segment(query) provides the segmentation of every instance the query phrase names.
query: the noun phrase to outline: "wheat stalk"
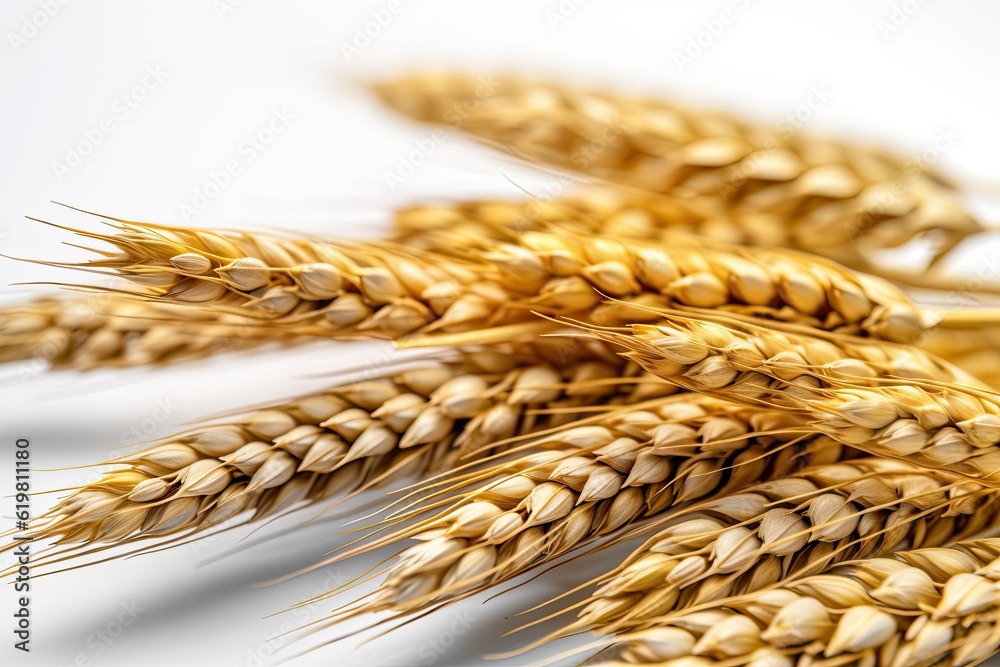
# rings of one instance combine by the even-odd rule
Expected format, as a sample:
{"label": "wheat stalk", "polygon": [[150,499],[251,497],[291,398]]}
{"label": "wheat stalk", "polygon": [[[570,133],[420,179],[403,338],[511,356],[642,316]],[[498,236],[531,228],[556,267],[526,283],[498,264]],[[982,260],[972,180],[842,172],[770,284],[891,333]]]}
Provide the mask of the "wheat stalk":
{"label": "wheat stalk", "polygon": [[[997,315],[988,311],[923,312],[903,293],[883,280],[853,272],[831,262],[790,251],[708,244],[682,235],[661,246],[632,241],[538,232],[523,233],[505,245],[487,241],[482,248],[468,248],[472,262],[369,244],[332,244],[299,239],[279,239],[258,234],[183,229],[119,222],[120,235],[81,233],[116,245],[120,251],[86,263],[92,270],[106,270],[146,285],[154,299],[232,310],[276,324],[294,324],[308,333],[395,337],[421,330],[474,331],[485,326],[531,321],[530,309],[552,314],[575,314],[604,325],[656,320],[647,307],[715,308],[738,314],[794,322],[836,332],[865,335],[893,341],[908,341],[936,327],[963,329],[994,324]],[[602,305],[601,293],[624,300]]]}
{"label": "wheat stalk", "polygon": [[35,523],[31,538],[53,540],[60,545],[113,545],[182,532],[189,536],[251,511],[251,522],[301,505],[400,478],[407,474],[450,469],[465,457],[485,451],[494,442],[571,422],[581,412],[631,398],[663,395],[672,391],[668,384],[642,377],[635,365],[589,359],[581,350],[560,368],[543,360],[544,345],[528,349],[487,349],[462,353],[460,360],[404,370],[392,375],[351,383],[171,436],[153,446],[106,462],[121,467],[72,492]]}
{"label": "wheat stalk", "polygon": [[781,477],[810,464],[837,461],[844,455],[840,446],[826,437],[801,437],[797,421],[780,412],[743,408],[704,397],[677,395],[638,410],[628,409],[587,424],[548,434],[532,445],[544,451],[481,472],[488,481],[480,487],[447,499],[448,507],[431,517],[331,558],[325,565],[409,538],[420,542],[400,552],[398,560],[373,576],[386,575],[378,589],[334,614],[329,623],[373,611],[391,611],[403,616],[452,602],[516,576],[644,518],[662,515],[704,498],[726,496],[757,480]]}
{"label": "wheat stalk", "polygon": [[153,303],[106,294],[105,296],[74,299],[41,298],[32,302],[9,307],[0,311],[0,362],[37,358],[45,359],[51,367],[82,370],[110,366],[121,367],[146,364],[155,364],[202,357],[225,351],[251,348],[276,342],[286,345],[298,340],[289,330],[244,325],[238,316],[193,309],[165,303]]}
{"label": "wheat stalk", "polygon": [[915,667],[919,665],[976,665],[992,655],[1000,646],[997,621],[1000,616],[1000,539],[962,543],[953,548],[930,548],[898,553],[889,558],[866,559],[840,565],[825,574],[792,581],[773,588],[727,599],[691,612],[667,615],[651,628],[620,636],[611,659],[587,663],[601,666],[647,664],[675,667],[706,664],[804,666],[819,664],[886,665],[890,667]]}
{"label": "wheat stalk", "polygon": [[862,459],[812,467],[779,480],[751,486],[724,497],[696,504],[684,512],[686,516],[650,538],[613,571],[595,580],[601,585],[583,604],[577,620],[563,628],[562,635],[588,628],[607,634],[639,628],[668,613],[759,590],[810,573],[818,573],[835,562],[878,556],[894,550],[939,546],[976,536],[1000,517],[1000,496],[972,483],[963,483],[901,463],[878,459]]}
{"label": "wheat stalk", "polygon": [[692,206],[728,213],[728,225],[752,236],[754,226],[786,227],[793,245],[863,268],[870,266],[858,248],[893,248],[925,233],[935,239],[937,260],[966,238],[985,229],[963,206],[956,191],[935,174],[922,171],[904,158],[843,143],[823,141],[793,133],[746,126],[729,117],[646,99],[632,99],[514,78],[492,78],[488,88],[476,77],[442,74],[417,74],[374,85],[375,92],[395,109],[426,122],[446,122],[519,157],[580,171],[606,180],[698,202]]}

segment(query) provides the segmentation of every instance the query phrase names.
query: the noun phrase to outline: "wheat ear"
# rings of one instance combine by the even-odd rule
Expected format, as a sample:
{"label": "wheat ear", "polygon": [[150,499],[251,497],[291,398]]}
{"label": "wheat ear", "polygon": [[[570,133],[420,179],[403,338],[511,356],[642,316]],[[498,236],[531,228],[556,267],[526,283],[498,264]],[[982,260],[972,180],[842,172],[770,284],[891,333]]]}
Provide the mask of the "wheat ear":
{"label": "wheat ear", "polygon": [[31,538],[53,540],[62,545],[113,545],[182,532],[189,536],[251,511],[251,521],[311,502],[415,473],[450,469],[466,456],[484,452],[490,444],[514,436],[560,425],[616,399],[670,393],[669,384],[637,378],[636,367],[597,361],[570,362],[560,369],[539,358],[536,348],[521,352],[501,349],[465,352],[458,361],[413,368],[387,376],[348,384],[169,437],[159,444],[107,462],[122,467],[71,493],[37,522]]}
{"label": "wheat ear", "polygon": [[784,478],[747,487],[727,496],[696,504],[684,511],[684,520],[671,519],[670,526],[650,538],[616,569],[596,580],[599,587],[580,610],[578,619],[561,632],[568,633],[586,628],[606,634],[639,628],[668,613],[759,590],[809,573],[816,574],[835,562],[874,557],[896,550],[943,546],[956,540],[976,537],[1000,517],[1000,496],[987,488],[884,459],[859,459],[812,467]]}
{"label": "wheat ear", "polygon": [[[738,245],[791,248],[821,256],[857,270],[913,287],[967,295],[1000,293],[1000,285],[978,281],[973,286],[968,279],[901,269],[870,259],[857,243],[834,245],[812,244],[797,235],[794,227],[775,215],[728,207],[724,201],[714,196],[679,197],[619,186],[589,185],[581,190],[555,199],[541,197],[527,200],[465,200],[413,205],[396,211],[393,217],[396,229],[394,238],[402,244],[462,256],[463,249],[491,239],[503,243],[519,233],[568,231],[575,234],[668,243],[679,232],[696,235],[712,241]],[[828,243],[830,238],[813,237]]]}
{"label": "wheat ear", "polygon": [[383,244],[330,244],[307,239],[229,231],[180,228],[115,220],[111,223],[119,233],[111,235],[78,231],[83,237],[109,242],[118,252],[97,251],[102,257],[82,264],[64,265],[123,276],[136,284],[145,298],[243,315],[248,325],[256,322],[294,327],[298,332],[332,336],[393,338],[434,323],[449,330],[483,324],[511,299],[511,293],[462,261],[399,253]]}
{"label": "wheat ear", "polygon": [[[961,385],[963,373],[914,348],[900,347],[905,356],[899,357],[893,346],[840,337],[818,338],[799,333],[793,335],[719,317],[710,322],[665,314],[662,325],[634,325],[628,333],[593,329],[593,335],[630,349],[625,355],[655,374],[690,389],[741,402],[778,406],[810,416],[810,427],[877,456],[900,459],[990,485],[1000,485],[1000,397],[990,390],[978,389],[974,378]],[[870,361],[869,351],[879,354],[885,353],[883,362]],[[904,369],[897,364],[905,359]]]}
{"label": "wheat ear", "polygon": [[465,200],[411,205],[394,211],[395,240],[408,246],[450,252],[451,247],[458,253],[464,247],[487,240],[506,241],[517,233],[567,230],[575,234],[656,242],[670,237],[670,232],[680,231],[731,244],[770,247],[797,247],[794,237],[781,221],[762,216],[736,222],[718,199],[670,197],[647,191],[618,187],[592,185],[555,199],[542,198],[523,200]]}
{"label": "wheat ear", "polygon": [[[683,235],[664,245],[529,231],[504,244],[488,242],[480,249],[469,248],[473,261],[419,255],[384,245],[332,244],[299,239],[276,239],[266,235],[173,228],[118,222],[119,235],[83,234],[116,245],[120,250],[84,264],[94,270],[106,270],[147,285],[153,297],[161,301],[202,304],[260,318],[272,324],[315,324],[318,334],[398,337],[419,330],[467,331],[530,320],[530,309],[552,314],[574,314],[604,325],[656,320],[646,307],[702,307],[896,341],[908,341],[937,326],[965,328],[995,324],[995,312],[924,313],[903,293],[885,281],[851,271],[832,262],[790,251],[707,244]],[[601,294],[625,300],[602,305]]]}
{"label": "wheat ear", "polygon": [[652,627],[619,637],[613,651],[617,656],[589,663],[601,666],[647,664],[675,667],[688,667],[722,663],[726,665],[773,665],[795,667],[820,664],[841,665],[885,665],[892,667],[935,665],[961,666],[978,664],[993,654],[1000,644],[997,622],[1000,611],[1000,539],[961,543],[953,548],[932,548],[901,552],[889,558],[866,559],[840,565],[824,574],[784,583],[769,590],[733,597],[691,612],[668,615]]}
{"label": "wheat ear", "polygon": [[444,510],[392,534],[333,557],[332,562],[409,538],[421,542],[399,553],[398,561],[384,568],[385,579],[376,591],[334,614],[329,623],[372,611],[391,611],[401,616],[441,606],[516,576],[600,538],[610,536],[642,518],[661,515],[705,497],[721,496],[739,490],[753,481],[780,477],[811,463],[837,461],[843,449],[828,438],[802,437],[796,421],[779,412],[742,408],[697,396],[679,395],[639,410],[627,410],[596,422],[545,435],[532,445],[544,451],[515,461],[525,468],[511,474],[509,464],[482,471],[483,477],[496,476],[481,487],[462,494]]}
{"label": "wheat ear", "polygon": [[935,240],[938,260],[967,237],[984,231],[983,225],[964,208],[956,191],[935,174],[920,171],[904,158],[854,145],[819,140],[797,134],[747,126],[722,114],[690,110],[648,99],[632,99],[514,78],[491,78],[488,88],[476,77],[444,74],[419,74],[379,83],[373,90],[394,108],[424,121],[452,124],[498,148],[527,159],[581,171],[607,180],[685,199],[713,199],[729,213],[730,222],[751,228],[759,224],[787,227],[797,246],[859,265],[867,264],[856,248],[893,248],[925,233]]}
{"label": "wheat ear", "polygon": [[272,343],[286,345],[305,339],[288,330],[258,326],[246,326],[238,316],[111,295],[71,299],[44,298],[6,308],[0,312],[0,362],[37,358],[44,359],[51,367],[84,370],[100,367],[156,364],[203,357],[225,351],[246,349]]}

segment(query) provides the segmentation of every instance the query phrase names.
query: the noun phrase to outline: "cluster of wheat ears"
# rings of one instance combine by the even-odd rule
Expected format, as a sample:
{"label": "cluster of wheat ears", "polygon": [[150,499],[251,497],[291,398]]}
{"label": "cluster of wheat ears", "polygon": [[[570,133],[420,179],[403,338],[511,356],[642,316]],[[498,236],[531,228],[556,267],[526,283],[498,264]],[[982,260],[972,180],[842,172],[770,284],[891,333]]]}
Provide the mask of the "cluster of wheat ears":
{"label": "cluster of wheat ears", "polygon": [[[520,158],[581,172],[593,182],[562,198],[432,204],[398,210],[393,238],[369,242],[336,242],[303,236],[174,227],[102,217],[111,233],[68,230],[104,245],[74,268],[125,279],[118,288],[93,287],[85,297],[42,300],[7,309],[0,320],[0,361],[43,356],[54,366],[73,369],[165,363],[263,343],[373,338],[430,351],[392,371],[198,426],[119,458],[99,481],[75,488],[32,525],[32,538],[46,544],[40,567],[90,564],[107,548],[148,552],[317,504],[323,508],[373,489],[408,484],[369,520],[369,529],[316,567],[397,544],[399,555],[363,575],[378,586],[302,630],[312,632],[363,614],[390,624],[430,612],[535,569],[636,539],[636,550],[595,579],[542,604],[524,628],[524,649],[583,631],[596,634],[580,658],[607,665],[913,666],[977,664],[1000,649],[1000,509],[1000,315],[986,308],[945,309],[921,306],[961,292],[969,303],[986,303],[1000,288],[976,282],[975,295],[936,268],[961,241],[987,231],[965,208],[958,187],[889,153],[801,136],[781,136],[722,115],[510,78],[485,92],[473,76],[418,75],[381,83],[372,89],[387,105],[424,122],[449,124]],[[889,270],[878,253],[914,241],[928,249],[929,265]],[[531,638],[530,627],[562,617],[561,630]]]}

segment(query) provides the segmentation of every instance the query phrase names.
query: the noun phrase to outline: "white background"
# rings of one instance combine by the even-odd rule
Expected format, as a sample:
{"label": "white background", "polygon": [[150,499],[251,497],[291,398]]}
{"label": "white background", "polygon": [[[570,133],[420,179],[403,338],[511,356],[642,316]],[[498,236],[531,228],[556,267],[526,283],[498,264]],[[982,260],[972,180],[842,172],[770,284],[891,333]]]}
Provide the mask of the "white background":
{"label": "white background", "polygon": [[[401,0],[390,22],[348,61],[343,48],[386,2],[232,1],[69,1],[46,20],[36,17],[45,1],[7,0],[0,15],[0,89],[3,93],[0,157],[0,253],[24,257],[79,259],[83,253],[61,245],[71,234],[23,219],[25,215],[96,228],[97,222],[48,203],[53,200],[120,217],[183,224],[182,209],[228,160],[240,160],[241,172],[190,224],[302,229],[334,236],[375,237],[386,228],[391,207],[405,201],[489,193],[512,198],[544,186],[553,176],[529,169],[453,134],[394,192],[384,178],[429,130],[392,114],[367,97],[360,85],[367,78],[430,66],[460,68],[485,75],[518,72],[720,107],[772,125],[801,106],[819,86],[832,96],[806,120],[809,131],[874,140],[908,155],[920,154],[943,128],[960,136],[937,163],[944,171],[976,182],[976,209],[996,219],[1000,49],[996,38],[1000,5],[988,2],[862,0],[822,4],[774,0],[687,2],[478,2]],[[329,523],[242,551],[230,558],[200,567],[201,558],[221,553],[247,531],[206,544],[46,577],[32,585],[33,651],[28,657],[10,648],[14,592],[5,587],[0,597],[0,660],[6,665],[247,665],[285,619],[265,618],[322,586],[329,573],[317,572],[276,587],[250,586],[316,561],[324,551],[345,541]],[[30,362],[0,368],[0,493],[12,491],[14,438],[29,437],[36,468],[90,464],[130,439],[122,433],[150,418],[159,401],[176,407],[149,435],[165,435],[207,414],[321,387],[332,380],[321,375],[354,366],[381,345],[316,344],[292,351],[235,355],[149,372],[40,373]],[[581,570],[572,567],[483,606],[484,595],[353,651],[359,637],[333,645],[289,664],[478,664],[483,654],[512,648],[537,635],[498,639],[517,622],[503,618],[580,581]],[[88,276],[2,260],[0,282],[85,280]],[[251,162],[239,150],[243,141],[266,125],[277,108],[295,117]],[[57,174],[54,165],[107,118],[113,130],[69,173]],[[90,636],[114,622],[124,602],[144,609],[113,645],[99,654]],[[725,9],[735,17],[686,67],[678,68],[675,57]],[[35,489],[51,489],[83,482],[93,471],[34,472]],[[444,637],[462,613],[472,621],[446,652],[429,655],[424,643]],[[142,84],[148,68],[158,68],[164,79],[132,95],[145,97],[125,117],[117,100]],[[55,289],[10,286],[0,296],[5,304]],[[976,246],[979,259],[993,257],[995,238]],[[338,574],[356,575],[365,563],[347,562]],[[35,499],[36,516],[54,500],[50,494]],[[974,272],[979,262],[967,253],[959,268]],[[12,501],[4,498],[0,514],[10,515]],[[25,21],[45,24],[34,33]]]}

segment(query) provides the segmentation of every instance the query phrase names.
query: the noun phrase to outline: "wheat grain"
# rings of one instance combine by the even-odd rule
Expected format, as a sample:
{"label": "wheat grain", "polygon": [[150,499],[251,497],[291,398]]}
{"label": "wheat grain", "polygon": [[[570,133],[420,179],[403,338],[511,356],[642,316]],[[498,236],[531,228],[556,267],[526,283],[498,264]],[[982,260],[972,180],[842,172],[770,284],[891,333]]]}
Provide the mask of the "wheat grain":
{"label": "wheat grain", "polygon": [[824,574],[784,583],[769,590],[733,597],[688,613],[672,614],[660,620],[656,626],[619,637],[612,659],[589,664],[610,665],[652,664],[676,667],[705,664],[802,666],[820,664],[914,667],[921,665],[974,665],[986,659],[1000,647],[1000,634],[996,622],[1000,616],[999,539],[962,543],[954,548],[930,548],[898,553],[892,557],[861,560],[836,567]]}
{"label": "wheat grain", "polygon": [[814,416],[813,425],[824,432],[836,429],[846,442],[866,441],[865,449],[895,458],[904,458],[922,466],[950,472],[995,486],[1000,484],[1000,401],[994,393],[973,393],[956,386],[920,386],[892,385],[870,390],[839,389],[830,391],[821,396],[797,398],[798,402]]}
{"label": "wheat grain", "polygon": [[[985,629],[997,616],[997,562],[952,584],[953,565],[1000,554],[1000,541],[841,566],[820,577],[800,577],[835,562],[967,537],[996,522],[997,493],[979,484],[885,460],[853,461],[850,445],[993,485],[1000,483],[1000,403],[971,377],[917,349],[883,342],[910,342],[949,327],[961,330],[997,323],[988,312],[925,312],[889,283],[795,252],[702,241],[663,230],[679,226],[726,241],[788,244],[864,265],[868,248],[899,245],[918,232],[938,233],[942,254],[980,227],[933,176],[914,175],[886,209],[880,196],[902,173],[902,164],[884,155],[794,138],[776,144],[725,119],[653,112],[655,106],[563,91],[549,92],[514,82],[514,95],[489,97],[468,120],[469,131],[524,141],[535,158],[570,164],[621,108],[629,116],[602,148],[575,167],[668,194],[607,190],[560,202],[511,206],[489,202],[402,211],[400,243],[354,244],[114,221],[118,235],[83,234],[118,248],[80,267],[127,277],[151,304],[111,306],[105,320],[74,324],[57,305],[23,310],[0,328],[5,354],[19,354],[42,333],[53,340],[53,360],[83,366],[208,354],[216,343],[188,339],[199,326],[217,336],[289,337],[297,334],[398,339],[413,333],[449,332],[451,342],[508,340],[559,330],[558,316],[576,319],[602,339],[628,349],[621,360],[602,344],[557,341],[463,352],[446,362],[347,385],[195,429],[111,462],[124,467],[72,493],[34,525],[33,539],[54,539],[61,551],[35,562],[44,566],[61,561],[76,548],[97,550],[142,539],[182,539],[246,514],[254,520],[415,473],[443,472],[526,441],[529,453],[421,485],[419,499],[375,526],[417,522],[336,556],[335,560],[413,537],[418,543],[385,569],[381,588],[330,617],[334,622],[372,610],[408,615],[452,602],[603,538],[603,545],[670,525],[606,578],[578,619],[563,631],[643,629],[624,638],[623,657],[790,664],[802,654],[905,667],[941,657],[979,659],[953,641],[979,637],[994,651],[1000,634]],[[822,629],[791,651],[778,619],[801,632],[804,617]],[[674,385],[705,392],[633,404],[677,391]],[[522,106],[503,123],[490,115]],[[157,326],[144,313],[162,313]],[[629,336],[611,329],[631,324]]]}
{"label": "wheat grain", "polygon": [[714,199],[731,214],[728,222],[746,230],[758,225],[786,227],[795,245],[863,268],[867,263],[857,249],[897,247],[924,233],[937,242],[936,255],[939,259],[964,239],[985,229],[964,207],[955,190],[936,175],[915,169],[906,159],[856,146],[743,125],[732,118],[646,99],[631,99],[514,78],[492,79],[492,88],[484,89],[479,79],[462,75],[426,74],[399,78],[374,86],[375,91],[394,108],[424,121],[450,123],[498,148],[527,159],[574,169],[614,182],[688,199]]}
{"label": "wheat grain", "polygon": [[[495,251],[492,242],[483,243],[484,253],[510,279],[537,276],[531,291],[544,297],[552,288],[552,276],[563,279],[555,283],[562,288],[567,279],[583,278],[604,295],[636,301],[642,308],[634,307],[616,321],[631,318],[629,323],[654,321],[650,308],[663,307],[663,297],[683,308],[708,308],[738,315],[790,322],[839,333],[868,336],[895,342],[908,342],[938,327],[962,329],[991,326],[993,315],[988,311],[921,311],[903,292],[884,280],[851,271],[827,260],[793,251],[743,247],[710,242],[685,235],[672,235],[662,244],[581,236],[570,233],[525,232]],[[600,323],[611,326],[617,319],[607,316]],[[549,305],[542,297],[539,305]]]}

